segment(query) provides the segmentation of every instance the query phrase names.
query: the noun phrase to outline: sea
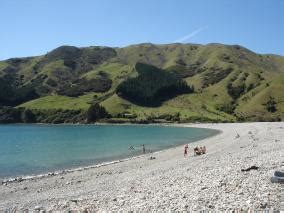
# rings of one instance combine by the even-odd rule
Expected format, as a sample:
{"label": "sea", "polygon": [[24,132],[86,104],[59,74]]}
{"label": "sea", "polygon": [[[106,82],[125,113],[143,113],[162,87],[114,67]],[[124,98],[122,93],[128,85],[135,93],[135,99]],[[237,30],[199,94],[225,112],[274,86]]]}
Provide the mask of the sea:
{"label": "sea", "polygon": [[33,124],[13,124],[9,125],[0,125],[0,178],[8,178],[43,174],[51,172],[99,164],[116,160],[129,158],[143,154],[142,144],[144,144],[147,153],[154,152],[203,139],[218,134],[219,131],[211,129],[183,127],[151,125],[55,125]]}

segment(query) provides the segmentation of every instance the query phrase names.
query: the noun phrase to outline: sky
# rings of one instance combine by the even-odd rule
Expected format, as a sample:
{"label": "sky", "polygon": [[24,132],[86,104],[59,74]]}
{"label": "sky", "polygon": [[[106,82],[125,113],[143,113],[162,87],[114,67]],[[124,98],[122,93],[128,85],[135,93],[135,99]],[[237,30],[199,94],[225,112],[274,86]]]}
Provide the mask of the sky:
{"label": "sky", "polygon": [[197,43],[202,44],[213,43],[238,44],[246,47],[258,53],[271,53],[284,55],[284,0],[0,0],[0,60],[15,57],[19,57],[41,55],[61,45],[71,45],[80,47],[89,46],[106,46],[121,47],[133,44],[150,42],[160,44],[177,42],[184,43]]}

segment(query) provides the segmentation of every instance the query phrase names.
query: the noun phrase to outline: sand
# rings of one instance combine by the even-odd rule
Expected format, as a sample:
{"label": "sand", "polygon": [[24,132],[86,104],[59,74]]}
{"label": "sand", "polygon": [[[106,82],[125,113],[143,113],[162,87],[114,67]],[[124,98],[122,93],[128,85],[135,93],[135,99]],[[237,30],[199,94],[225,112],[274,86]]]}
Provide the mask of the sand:
{"label": "sand", "polygon": [[[185,158],[183,154],[183,147],[181,146],[157,153],[147,154],[141,157],[97,168],[91,168],[39,178],[9,182],[2,181],[0,185],[0,210],[79,210],[116,211],[121,210],[125,211],[174,210],[224,210],[241,209],[245,210],[260,209],[271,209],[278,210],[284,207],[282,198],[284,184],[271,183],[270,178],[276,169],[284,169],[284,122],[272,123],[196,124],[180,124],[181,127],[196,127],[217,129],[223,131],[219,135],[189,144],[189,156]],[[193,147],[198,145],[207,146],[207,154],[199,156],[193,156]],[[248,171],[240,171],[255,166],[260,168]],[[150,160],[150,156],[156,158]]]}

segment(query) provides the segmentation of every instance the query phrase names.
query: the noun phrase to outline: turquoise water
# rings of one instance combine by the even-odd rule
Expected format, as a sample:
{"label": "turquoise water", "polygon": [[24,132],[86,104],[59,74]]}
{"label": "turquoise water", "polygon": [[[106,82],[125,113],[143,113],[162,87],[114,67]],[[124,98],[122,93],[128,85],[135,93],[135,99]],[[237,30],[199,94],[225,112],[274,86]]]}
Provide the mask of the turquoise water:
{"label": "turquoise water", "polygon": [[[215,130],[192,128],[185,128],[157,126],[143,125],[124,125],[120,126],[114,125],[0,125],[0,177],[12,177],[24,175],[33,175],[37,174],[89,165],[142,154],[141,144],[145,144],[147,152],[159,150],[187,143],[208,137],[219,133]],[[129,149],[130,145],[134,147],[134,150]]]}

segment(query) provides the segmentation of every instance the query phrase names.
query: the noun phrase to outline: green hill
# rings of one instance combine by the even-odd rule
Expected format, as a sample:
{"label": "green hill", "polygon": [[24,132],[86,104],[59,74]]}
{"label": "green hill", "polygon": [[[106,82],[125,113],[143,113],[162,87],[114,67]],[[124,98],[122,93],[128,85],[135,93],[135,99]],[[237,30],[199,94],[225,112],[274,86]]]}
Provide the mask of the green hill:
{"label": "green hill", "polygon": [[[49,123],[53,120],[44,119],[54,112],[66,113],[59,122],[75,121],[66,118],[77,112],[84,113],[92,105],[97,103],[104,107],[110,115],[107,121],[116,122],[132,121],[137,122],[152,122],[175,121],[187,122],[198,121],[213,121],[217,122],[236,121],[263,121],[284,120],[284,57],[275,55],[264,55],[258,54],[238,45],[210,44],[206,45],[186,44],[173,44],[157,45],[146,43],[121,48],[97,47],[80,48],[69,46],[62,46],[42,56],[10,59],[0,62],[0,106],[17,110],[29,109],[42,117],[35,122],[45,121]],[[83,120],[74,120],[79,122]]]}

